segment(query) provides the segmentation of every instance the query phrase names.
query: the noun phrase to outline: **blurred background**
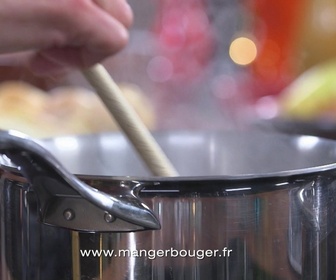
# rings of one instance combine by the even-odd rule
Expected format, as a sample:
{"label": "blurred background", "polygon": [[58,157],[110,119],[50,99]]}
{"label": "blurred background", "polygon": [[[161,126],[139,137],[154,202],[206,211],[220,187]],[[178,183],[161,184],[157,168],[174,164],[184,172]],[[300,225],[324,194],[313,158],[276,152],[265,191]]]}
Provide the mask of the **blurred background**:
{"label": "blurred background", "polygon": [[[130,43],[121,53],[105,61],[104,64],[114,79],[121,87],[148,127],[153,130],[184,129],[224,129],[252,125],[261,123],[305,133],[326,132],[333,134],[336,120],[336,50],[334,46],[336,39],[336,2],[331,0],[299,0],[293,1],[235,0],[129,0],[136,16],[131,32]],[[26,69],[0,64],[0,127],[18,129],[35,137],[48,137],[65,134],[81,134],[117,130],[116,126],[79,72],[62,77],[37,78]]]}

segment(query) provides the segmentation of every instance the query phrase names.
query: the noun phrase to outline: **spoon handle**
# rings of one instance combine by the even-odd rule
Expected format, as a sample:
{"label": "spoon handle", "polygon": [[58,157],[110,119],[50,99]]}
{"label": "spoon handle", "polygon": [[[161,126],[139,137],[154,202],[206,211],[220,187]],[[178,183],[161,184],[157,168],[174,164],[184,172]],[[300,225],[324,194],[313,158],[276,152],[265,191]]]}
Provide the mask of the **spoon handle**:
{"label": "spoon handle", "polygon": [[90,68],[83,70],[83,74],[91,85],[96,91],[98,95],[118,124],[135,148],[153,175],[158,176],[177,176],[177,173],[173,166],[151,134],[124,96],[121,90],[103,66],[99,64],[97,64]]}

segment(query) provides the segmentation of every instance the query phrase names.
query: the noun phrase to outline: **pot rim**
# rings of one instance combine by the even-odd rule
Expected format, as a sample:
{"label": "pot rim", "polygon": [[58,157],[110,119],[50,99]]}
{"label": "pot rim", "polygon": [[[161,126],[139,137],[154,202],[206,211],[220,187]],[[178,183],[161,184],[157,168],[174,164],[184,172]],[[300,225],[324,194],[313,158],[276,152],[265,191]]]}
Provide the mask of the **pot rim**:
{"label": "pot rim", "polygon": [[[132,181],[152,182],[159,181],[167,181],[165,182],[174,181],[228,181],[253,180],[264,179],[296,177],[304,175],[306,176],[328,172],[332,171],[336,171],[336,163],[331,163],[329,164],[322,165],[311,167],[301,168],[290,170],[270,172],[261,173],[257,174],[250,174],[252,173],[233,175],[209,175],[177,176],[168,177],[156,176],[141,176],[133,175],[129,176],[113,175],[91,175],[78,173],[74,174],[78,178],[86,180],[99,180]],[[0,169],[5,172],[15,176],[11,178],[23,178],[19,181],[25,181],[25,179],[18,168],[7,160],[7,158],[4,162],[4,156],[0,154]]]}
{"label": "pot rim", "polygon": [[[185,181],[228,180],[232,181],[274,178],[284,178],[310,175],[328,172],[335,170],[336,172],[336,155],[335,158],[335,162],[318,164],[314,166],[302,167],[292,169],[275,171],[254,173],[225,174],[213,175],[185,175],[170,177],[143,175],[100,175],[77,172],[72,173],[77,177],[89,179],[105,179],[125,180],[129,181],[131,180],[150,181]],[[169,131],[154,131],[153,135],[158,138],[171,135],[186,136],[199,136],[204,137],[204,135],[215,135],[221,134],[225,135],[244,132],[266,135],[272,135],[280,138],[285,137],[291,141],[297,141],[302,137],[310,137],[329,145],[332,144],[332,146],[336,151],[336,141],[329,139],[312,135],[298,135],[288,134],[273,130],[269,131],[262,130],[240,129],[232,129],[234,130],[188,131],[181,131],[177,130]],[[44,144],[63,138],[90,139],[100,139],[103,137],[108,137],[121,136],[121,132],[107,132],[109,133],[104,133],[85,135],[67,135],[54,138],[49,138],[36,141],[45,148]],[[0,169],[6,172],[10,172],[18,176],[22,176],[21,172],[15,164],[14,165],[7,156],[2,154],[0,157]]]}

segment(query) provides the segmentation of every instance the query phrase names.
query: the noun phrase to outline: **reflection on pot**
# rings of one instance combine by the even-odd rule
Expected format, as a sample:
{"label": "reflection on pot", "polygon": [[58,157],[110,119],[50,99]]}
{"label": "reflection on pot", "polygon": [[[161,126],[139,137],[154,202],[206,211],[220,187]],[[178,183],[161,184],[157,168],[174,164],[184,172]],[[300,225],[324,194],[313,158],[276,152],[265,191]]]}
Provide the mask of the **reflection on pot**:
{"label": "reflection on pot", "polygon": [[[95,230],[88,232],[76,231],[39,223],[40,205],[36,191],[18,170],[2,162],[0,202],[1,208],[1,280],[19,279],[50,280],[90,279],[115,280],[134,279],[157,279],[161,280],[182,279],[328,279],[335,274],[335,206],[333,202],[336,183],[335,170],[336,142],[315,138],[314,143],[306,144],[312,138],[250,132],[238,133],[183,133],[159,134],[155,136],[183,177],[173,178],[138,177],[138,172],[145,174],[141,168],[141,162],[135,158],[126,141],[118,133],[77,139],[76,152],[79,156],[90,155],[94,150],[99,162],[116,164],[115,158],[127,170],[116,169],[115,177],[101,175],[95,162],[79,160],[76,165],[78,169],[82,165],[98,175],[78,175],[81,180],[104,193],[115,195],[114,188],[120,186],[119,196],[123,196],[122,189],[134,185],[141,186],[136,195],[155,213],[161,224],[161,230],[122,232],[115,229],[110,232]],[[61,208],[59,214],[70,223],[75,222],[76,216],[64,215],[66,209]],[[102,215],[101,219],[113,226],[115,220],[108,216]],[[61,193],[57,195],[49,199],[54,201],[68,194]],[[122,176],[131,169],[136,176]],[[116,144],[100,147],[102,143],[110,143],[108,139]],[[190,147],[190,142],[182,139],[193,139],[195,146]],[[118,153],[122,153],[124,157],[112,157]],[[92,226],[95,221],[88,219],[87,223]],[[51,142],[45,146],[56,148]]]}

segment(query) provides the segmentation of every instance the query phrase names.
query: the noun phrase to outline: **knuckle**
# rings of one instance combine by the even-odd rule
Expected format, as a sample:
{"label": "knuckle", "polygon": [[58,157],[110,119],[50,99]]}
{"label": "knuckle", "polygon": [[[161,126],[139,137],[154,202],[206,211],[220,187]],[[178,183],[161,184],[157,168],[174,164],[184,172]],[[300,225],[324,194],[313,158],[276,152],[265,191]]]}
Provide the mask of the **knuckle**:
{"label": "knuckle", "polygon": [[93,0],[94,3],[113,17],[117,20],[127,28],[128,28],[132,25],[133,21],[133,12],[126,0]]}

